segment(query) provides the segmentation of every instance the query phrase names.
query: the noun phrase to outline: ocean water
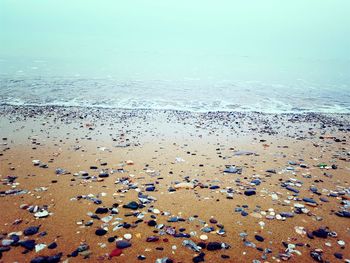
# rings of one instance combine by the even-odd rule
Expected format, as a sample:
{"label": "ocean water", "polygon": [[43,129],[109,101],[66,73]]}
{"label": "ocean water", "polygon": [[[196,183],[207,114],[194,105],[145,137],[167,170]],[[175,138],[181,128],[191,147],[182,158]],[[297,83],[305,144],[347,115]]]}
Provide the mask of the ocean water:
{"label": "ocean water", "polygon": [[161,80],[151,80],[145,81],[139,80],[127,81],[110,78],[92,79],[76,77],[65,78],[55,77],[42,78],[38,77],[17,77],[13,78],[6,76],[0,78],[0,104],[15,105],[47,105],[96,107],[130,109],[168,109],[200,112],[215,111],[254,111],[270,113],[311,112],[342,113],[350,113],[350,95],[349,86],[317,85],[300,80],[292,85],[284,85],[276,83],[265,83],[257,81],[227,81],[203,82],[197,79],[185,79],[181,81]]}

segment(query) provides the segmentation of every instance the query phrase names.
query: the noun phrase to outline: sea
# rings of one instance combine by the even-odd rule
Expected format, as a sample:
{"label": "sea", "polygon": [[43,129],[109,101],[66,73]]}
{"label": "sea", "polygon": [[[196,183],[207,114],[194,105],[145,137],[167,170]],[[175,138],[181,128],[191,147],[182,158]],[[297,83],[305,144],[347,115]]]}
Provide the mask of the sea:
{"label": "sea", "polygon": [[145,81],[141,79],[121,80],[112,77],[100,78],[84,78],[79,76],[67,77],[56,77],[14,76],[5,75],[0,77],[0,105],[45,105],[68,106],[113,108],[124,109],[153,109],[176,110],[199,112],[228,111],[239,112],[290,113],[319,112],[324,113],[350,113],[350,96],[349,85],[321,84],[311,83],[300,79],[289,85],[274,82],[228,80],[203,81],[189,78],[180,80],[155,79]]}

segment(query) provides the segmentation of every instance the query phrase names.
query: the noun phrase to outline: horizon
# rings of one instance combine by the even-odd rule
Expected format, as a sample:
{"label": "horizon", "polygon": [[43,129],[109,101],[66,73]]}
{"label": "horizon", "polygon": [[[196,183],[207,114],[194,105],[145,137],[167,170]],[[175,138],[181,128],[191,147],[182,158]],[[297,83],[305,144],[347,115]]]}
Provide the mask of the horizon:
{"label": "horizon", "polygon": [[2,76],[79,76],[95,78],[115,78],[123,80],[141,79],[146,81],[156,79],[168,80],[198,79],[202,81],[243,80],[255,80],[290,83],[300,79],[317,83],[328,82],[347,85],[350,81],[350,55],[348,51],[350,44],[350,18],[345,10],[350,10],[350,2],[345,0],[327,1],[277,1],[273,0],[248,2],[244,1],[222,1],[218,3],[191,1],[190,3],[174,1],[133,1],[118,3],[114,1],[99,2],[91,1],[4,1],[0,2],[0,63]]}

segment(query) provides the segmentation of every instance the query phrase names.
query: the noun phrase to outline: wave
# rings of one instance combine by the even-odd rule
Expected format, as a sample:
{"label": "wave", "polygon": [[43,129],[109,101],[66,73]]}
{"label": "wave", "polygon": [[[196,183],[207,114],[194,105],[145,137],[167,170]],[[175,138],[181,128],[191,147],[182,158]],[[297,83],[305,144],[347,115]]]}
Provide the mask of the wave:
{"label": "wave", "polygon": [[270,84],[259,82],[233,82],[225,81],[218,83],[199,83],[195,81],[184,81],[178,82],[162,80],[147,81],[119,81],[108,79],[89,79],[39,78],[18,79],[10,78],[0,78],[0,104],[7,105],[55,106],[78,107],[89,107],[131,109],[177,110],[198,112],[221,111],[279,113],[298,113],[309,112],[332,113],[350,113],[350,100],[348,87],[340,87],[328,86],[316,89],[314,84],[309,86],[294,85],[286,86],[279,84]]}

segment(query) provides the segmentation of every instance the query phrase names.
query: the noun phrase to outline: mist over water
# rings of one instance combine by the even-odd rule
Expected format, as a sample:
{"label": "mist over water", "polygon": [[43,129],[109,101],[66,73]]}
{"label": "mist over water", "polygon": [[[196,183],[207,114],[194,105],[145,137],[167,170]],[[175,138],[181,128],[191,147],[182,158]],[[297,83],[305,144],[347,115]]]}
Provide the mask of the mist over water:
{"label": "mist over water", "polygon": [[112,107],[121,108],[147,108],[204,111],[224,110],[230,111],[297,112],[311,111],[322,112],[350,112],[350,30],[350,2],[346,0],[304,1],[300,0],[290,1],[267,0],[263,1],[145,1],[67,1],[16,1],[2,0],[0,6],[0,104],[20,104]]}

